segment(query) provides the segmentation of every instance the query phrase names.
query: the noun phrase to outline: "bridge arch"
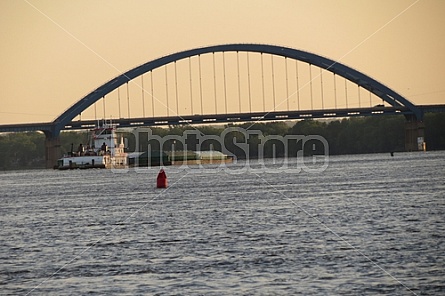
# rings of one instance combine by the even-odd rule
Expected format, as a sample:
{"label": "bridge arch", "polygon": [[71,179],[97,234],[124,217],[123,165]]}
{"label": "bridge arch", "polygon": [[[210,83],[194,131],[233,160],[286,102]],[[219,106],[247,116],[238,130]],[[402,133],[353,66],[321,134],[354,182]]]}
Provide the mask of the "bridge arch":
{"label": "bridge arch", "polygon": [[203,54],[219,52],[250,52],[263,53],[280,56],[308,63],[331,72],[344,78],[352,82],[376,95],[389,104],[395,107],[406,107],[413,113],[417,120],[422,120],[422,111],[412,103],[402,96],[388,87],[368,76],[343,64],[321,56],[308,52],[291,48],[279,46],[262,44],[225,44],[198,48],[175,53],[153,60],[132,69],[118,76],[102,85],[81,99],[54,120],[54,129],[53,133],[57,134],[71,121],[79,114],[100,99],[122,85],[143,74],[173,62],[183,59]]}

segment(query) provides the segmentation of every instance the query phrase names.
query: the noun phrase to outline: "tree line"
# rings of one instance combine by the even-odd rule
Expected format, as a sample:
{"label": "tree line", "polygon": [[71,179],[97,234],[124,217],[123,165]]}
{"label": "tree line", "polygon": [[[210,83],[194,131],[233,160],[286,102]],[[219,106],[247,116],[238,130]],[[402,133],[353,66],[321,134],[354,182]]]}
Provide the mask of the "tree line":
{"label": "tree line", "polygon": [[[301,120],[290,125],[284,122],[256,123],[245,123],[236,126],[246,129],[261,131],[264,136],[273,135],[283,136],[288,135],[320,135],[328,141],[330,155],[343,154],[378,153],[405,151],[405,117],[399,116],[361,117],[347,118],[339,120]],[[38,132],[29,132],[27,133],[9,133],[0,135],[0,170],[45,168],[45,136]],[[425,125],[425,140],[427,144],[427,150],[445,150],[445,113],[432,113],[425,115],[424,121]],[[78,143],[88,143],[88,131],[76,132],[62,132],[60,137],[62,154],[71,151],[71,146],[77,147]],[[185,126],[171,126],[167,128],[154,127],[151,132],[162,137],[168,135],[182,135],[184,131],[195,127]],[[221,126],[198,126],[199,131],[205,135],[220,135],[225,127]],[[123,133],[127,140],[129,152],[137,150],[135,146],[136,139],[132,133]],[[272,152],[272,145],[265,145],[263,156],[281,155],[279,150]],[[251,156],[259,155],[256,146],[251,146],[249,152]],[[306,153],[314,153],[314,151],[306,151]],[[237,155],[242,159],[244,155]]]}

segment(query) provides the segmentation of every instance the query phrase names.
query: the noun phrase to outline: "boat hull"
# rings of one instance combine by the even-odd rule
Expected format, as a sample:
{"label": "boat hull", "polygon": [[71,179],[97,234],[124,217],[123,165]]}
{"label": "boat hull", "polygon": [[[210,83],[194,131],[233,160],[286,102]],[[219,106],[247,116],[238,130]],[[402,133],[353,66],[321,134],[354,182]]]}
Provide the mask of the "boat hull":
{"label": "boat hull", "polygon": [[65,170],[82,169],[91,169],[95,168],[100,169],[104,169],[107,167],[103,164],[94,165],[88,164],[84,164],[80,165],[74,164],[75,165],[56,166],[55,169],[61,170]]}
{"label": "boat hull", "polygon": [[127,161],[125,156],[119,157],[112,157],[108,155],[103,156],[90,156],[68,157],[64,157],[60,159],[54,169],[64,170],[79,169],[91,169],[95,168],[106,169],[113,169],[128,168]]}

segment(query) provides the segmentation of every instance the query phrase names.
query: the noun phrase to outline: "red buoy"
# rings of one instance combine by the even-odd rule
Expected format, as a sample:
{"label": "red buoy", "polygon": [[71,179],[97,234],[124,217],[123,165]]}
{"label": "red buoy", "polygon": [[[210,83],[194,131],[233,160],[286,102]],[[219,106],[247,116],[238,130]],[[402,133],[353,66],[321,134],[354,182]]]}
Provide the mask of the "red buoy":
{"label": "red buoy", "polygon": [[162,169],[161,169],[157,177],[157,188],[167,188],[168,183],[167,178],[167,177],[164,170]]}

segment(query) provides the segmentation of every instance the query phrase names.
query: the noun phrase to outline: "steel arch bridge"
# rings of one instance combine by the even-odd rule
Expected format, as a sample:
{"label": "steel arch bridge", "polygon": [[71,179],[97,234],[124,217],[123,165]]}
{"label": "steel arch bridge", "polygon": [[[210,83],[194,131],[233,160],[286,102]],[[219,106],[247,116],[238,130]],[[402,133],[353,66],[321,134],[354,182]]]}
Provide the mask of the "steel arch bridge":
{"label": "steel arch bridge", "polygon": [[[109,93],[132,80],[142,75],[155,69],[183,59],[208,53],[225,52],[252,52],[275,55],[307,63],[329,71],[350,81],[374,94],[390,105],[397,108],[404,108],[418,120],[422,120],[423,115],[422,110],[402,96],[388,87],[368,76],[347,66],[324,57],[308,52],[291,48],[273,45],[257,44],[228,44],[205,47],[183,51],[156,59],[134,68],[120,75],[104,84],[82,98],[53,121],[54,130],[54,134],[57,135],[59,131],[63,130],[76,116]],[[348,116],[348,113],[342,115]]]}
{"label": "steel arch bridge", "polygon": [[262,44],[225,44],[198,48],[179,52],[156,59],[136,67],[118,76],[95,89],[75,103],[52,122],[39,124],[28,124],[5,126],[0,126],[0,131],[26,131],[39,130],[44,132],[46,136],[46,152],[47,166],[52,167],[60,153],[59,135],[62,130],[89,128],[96,120],[84,121],[73,121],[74,118],[106,95],[132,80],[146,73],[167,65],[184,59],[211,53],[240,52],[268,54],[306,63],[315,66],[339,76],[368,91],[384,101],[390,107],[384,107],[377,110],[372,107],[362,108],[324,109],[320,110],[276,111],[252,112],[233,114],[193,114],[189,116],[168,116],[144,118],[122,119],[112,120],[121,127],[130,126],[134,123],[147,126],[161,124],[207,123],[220,122],[298,119],[324,117],[341,117],[388,114],[404,114],[411,126],[407,125],[406,136],[407,150],[417,150],[416,138],[423,135],[423,126],[421,122],[423,118],[424,109],[414,104],[393,90],[365,74],[333,60],[308,52],[287,47]]}

